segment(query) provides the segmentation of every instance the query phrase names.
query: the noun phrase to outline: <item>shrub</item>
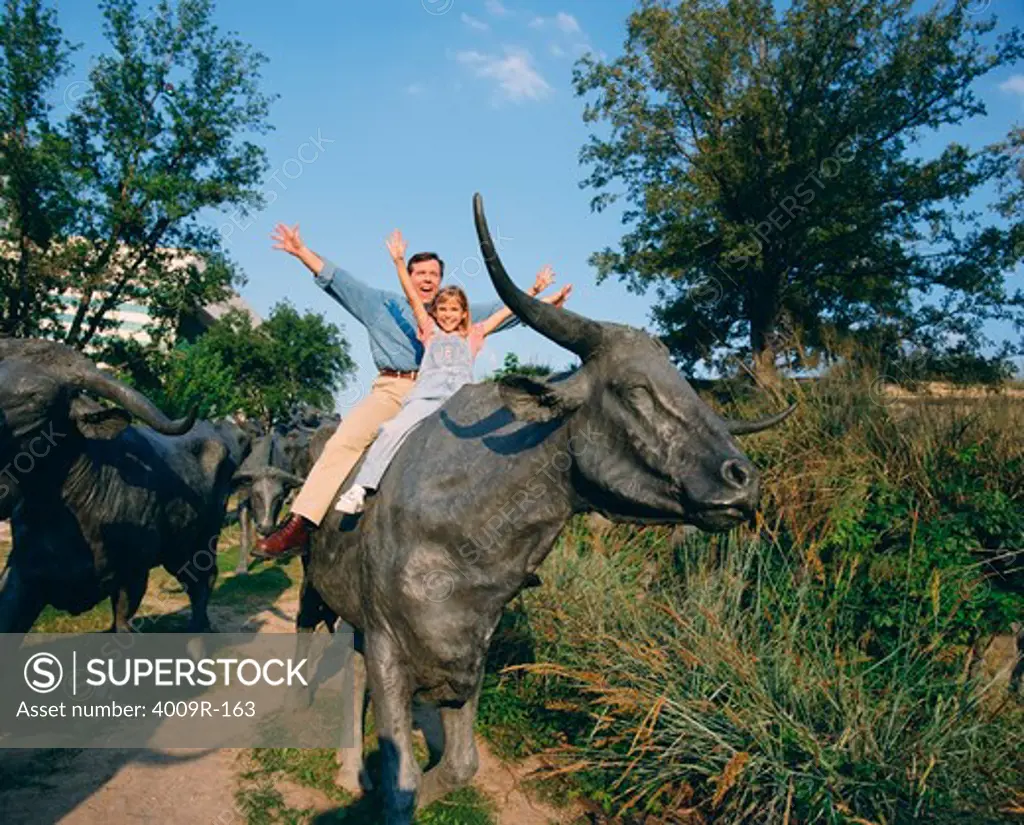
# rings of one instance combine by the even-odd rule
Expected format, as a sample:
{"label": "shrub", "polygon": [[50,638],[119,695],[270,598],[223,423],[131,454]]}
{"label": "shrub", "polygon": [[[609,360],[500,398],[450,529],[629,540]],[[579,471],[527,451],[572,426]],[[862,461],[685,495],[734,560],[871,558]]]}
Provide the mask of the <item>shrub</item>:
{"label": "shrub", "polygon": [[823,584],[845,581],[845,605],[875,642],[874,652],[883,654],[899,642],[906,598],[930,602],[934,616],[944,616],[941,644],[965,647],[980,636],[1004,630],[1024,612],[1024,509],[1019,505],[1024,492],[1024,404],[1011,397],[996,395],[937,403],[924,399],[899,399],[883,395],[876,379],[839,370],[823,380],[794,387],[800,398],[800,412],[779,429],[745,444],[755,463],[765,468],[764,520],[767,534],[814,570]]}

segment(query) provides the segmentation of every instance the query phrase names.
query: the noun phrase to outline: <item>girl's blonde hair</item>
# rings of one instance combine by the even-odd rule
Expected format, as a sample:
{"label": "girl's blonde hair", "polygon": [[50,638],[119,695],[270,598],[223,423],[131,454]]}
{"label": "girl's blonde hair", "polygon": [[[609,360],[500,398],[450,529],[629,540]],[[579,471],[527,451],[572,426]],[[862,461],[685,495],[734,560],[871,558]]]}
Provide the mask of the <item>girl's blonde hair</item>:
{"label": "girl's blonde hair", "polygon": [[468,299],[465,293],[460,287],[454,286],[448,286],[439,290],[428,309],[429,314],[436,320],[436,308],[443,299],[450,297],[455,297],[459,302],[464,314],[463,319],[456,331],[462,334],[467,334],[471,325],[470,313]]}

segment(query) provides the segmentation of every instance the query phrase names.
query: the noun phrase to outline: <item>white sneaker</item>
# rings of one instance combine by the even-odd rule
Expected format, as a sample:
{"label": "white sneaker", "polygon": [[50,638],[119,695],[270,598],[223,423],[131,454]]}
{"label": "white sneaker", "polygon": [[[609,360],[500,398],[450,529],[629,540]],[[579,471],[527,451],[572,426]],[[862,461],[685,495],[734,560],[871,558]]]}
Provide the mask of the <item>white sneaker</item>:
{"label": "white sneaker", "polygon": [[346,514],[356,514],[362,512],[364,508],[366,492],[366,488],[360,485],[352,485],[339,499],[336,505],[335,509],[340,512]]}

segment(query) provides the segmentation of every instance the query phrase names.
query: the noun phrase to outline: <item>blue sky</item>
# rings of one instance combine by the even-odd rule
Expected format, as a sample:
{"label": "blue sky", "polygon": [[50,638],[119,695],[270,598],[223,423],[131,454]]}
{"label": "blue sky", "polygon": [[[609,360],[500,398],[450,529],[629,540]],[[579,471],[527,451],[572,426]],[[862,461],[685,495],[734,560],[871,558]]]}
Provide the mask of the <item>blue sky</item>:
{"label": "blue sky", "polygon": [[[364,388],[373,375],[365,333],[315,285],[303,266],[271,247],[269,234],[276,221],[298,223],[309,246],[370,283],[398,288],[382,242],[391,228],[402,228],[413,250],[437,250],[473,300],[494,296],[481,264],[471,217],[472,192],[483,193],[493,233],[501,233],[503,258],[513,277],[526,286],[541,263],[552,262],[561,281],[575,284],[571,308],[597,318],[647,326],[653,297],[629,294],[622,284],[609,280],[598,286],[587,256],[622,237],[617,210],[592,215],[589,208],[590,192],[577,186],[586,175],[577,158],[589,132],[582,120],[583,101],[574,96],[571,83],[572,60],[588,48],[611,57],[620,51],[633,2],[565,0],[303,0],[286,4],[267,0],[219,0],[218,20],[268,56],[263,87],[280,95],[270,114],[276,130],[264,139],[271,168],[262,186],[273,204],[230,229],[226,247],[249,277],[241,292],[261,314],[282,298],[321,312],[344,328],[360,370],[356,382]],[[977,90],[988,105],[988,116],[924,144],[925,151],[953,139],[975,146],[998,140],[1024,118],[1024,66],[985,77]],[[528,330],[515,330],[493,337],[477,362],[479,375],[497,368],[507,351],[557,366],[569,363],[569,355]],[[58,0],[61,22],[70,39],[83,42],[85,56],[104,50],[96,2]],[[1017,0],[968,0],[1000,17],[1000,30],[1024,23],[1024,4]],[[358,388],[342,396],[342,403],[359,396]]]}

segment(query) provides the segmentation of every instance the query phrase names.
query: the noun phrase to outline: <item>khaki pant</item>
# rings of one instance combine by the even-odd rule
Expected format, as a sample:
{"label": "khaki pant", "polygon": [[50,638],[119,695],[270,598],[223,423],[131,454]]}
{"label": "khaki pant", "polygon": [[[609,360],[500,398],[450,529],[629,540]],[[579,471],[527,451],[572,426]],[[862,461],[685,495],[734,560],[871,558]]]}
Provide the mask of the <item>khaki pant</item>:
{"label": "khaki pant", "polygon": [[318,526],[322,521],[346,478],[359,459],[376,437],[380,426],[398,413],[406,396],[412,389],[415,383],[413,379],[390,376],[378,376],[371,388],[370,394],[344,417],[336,432],[325,445],[322,454],[312,469],[290,509]]}

